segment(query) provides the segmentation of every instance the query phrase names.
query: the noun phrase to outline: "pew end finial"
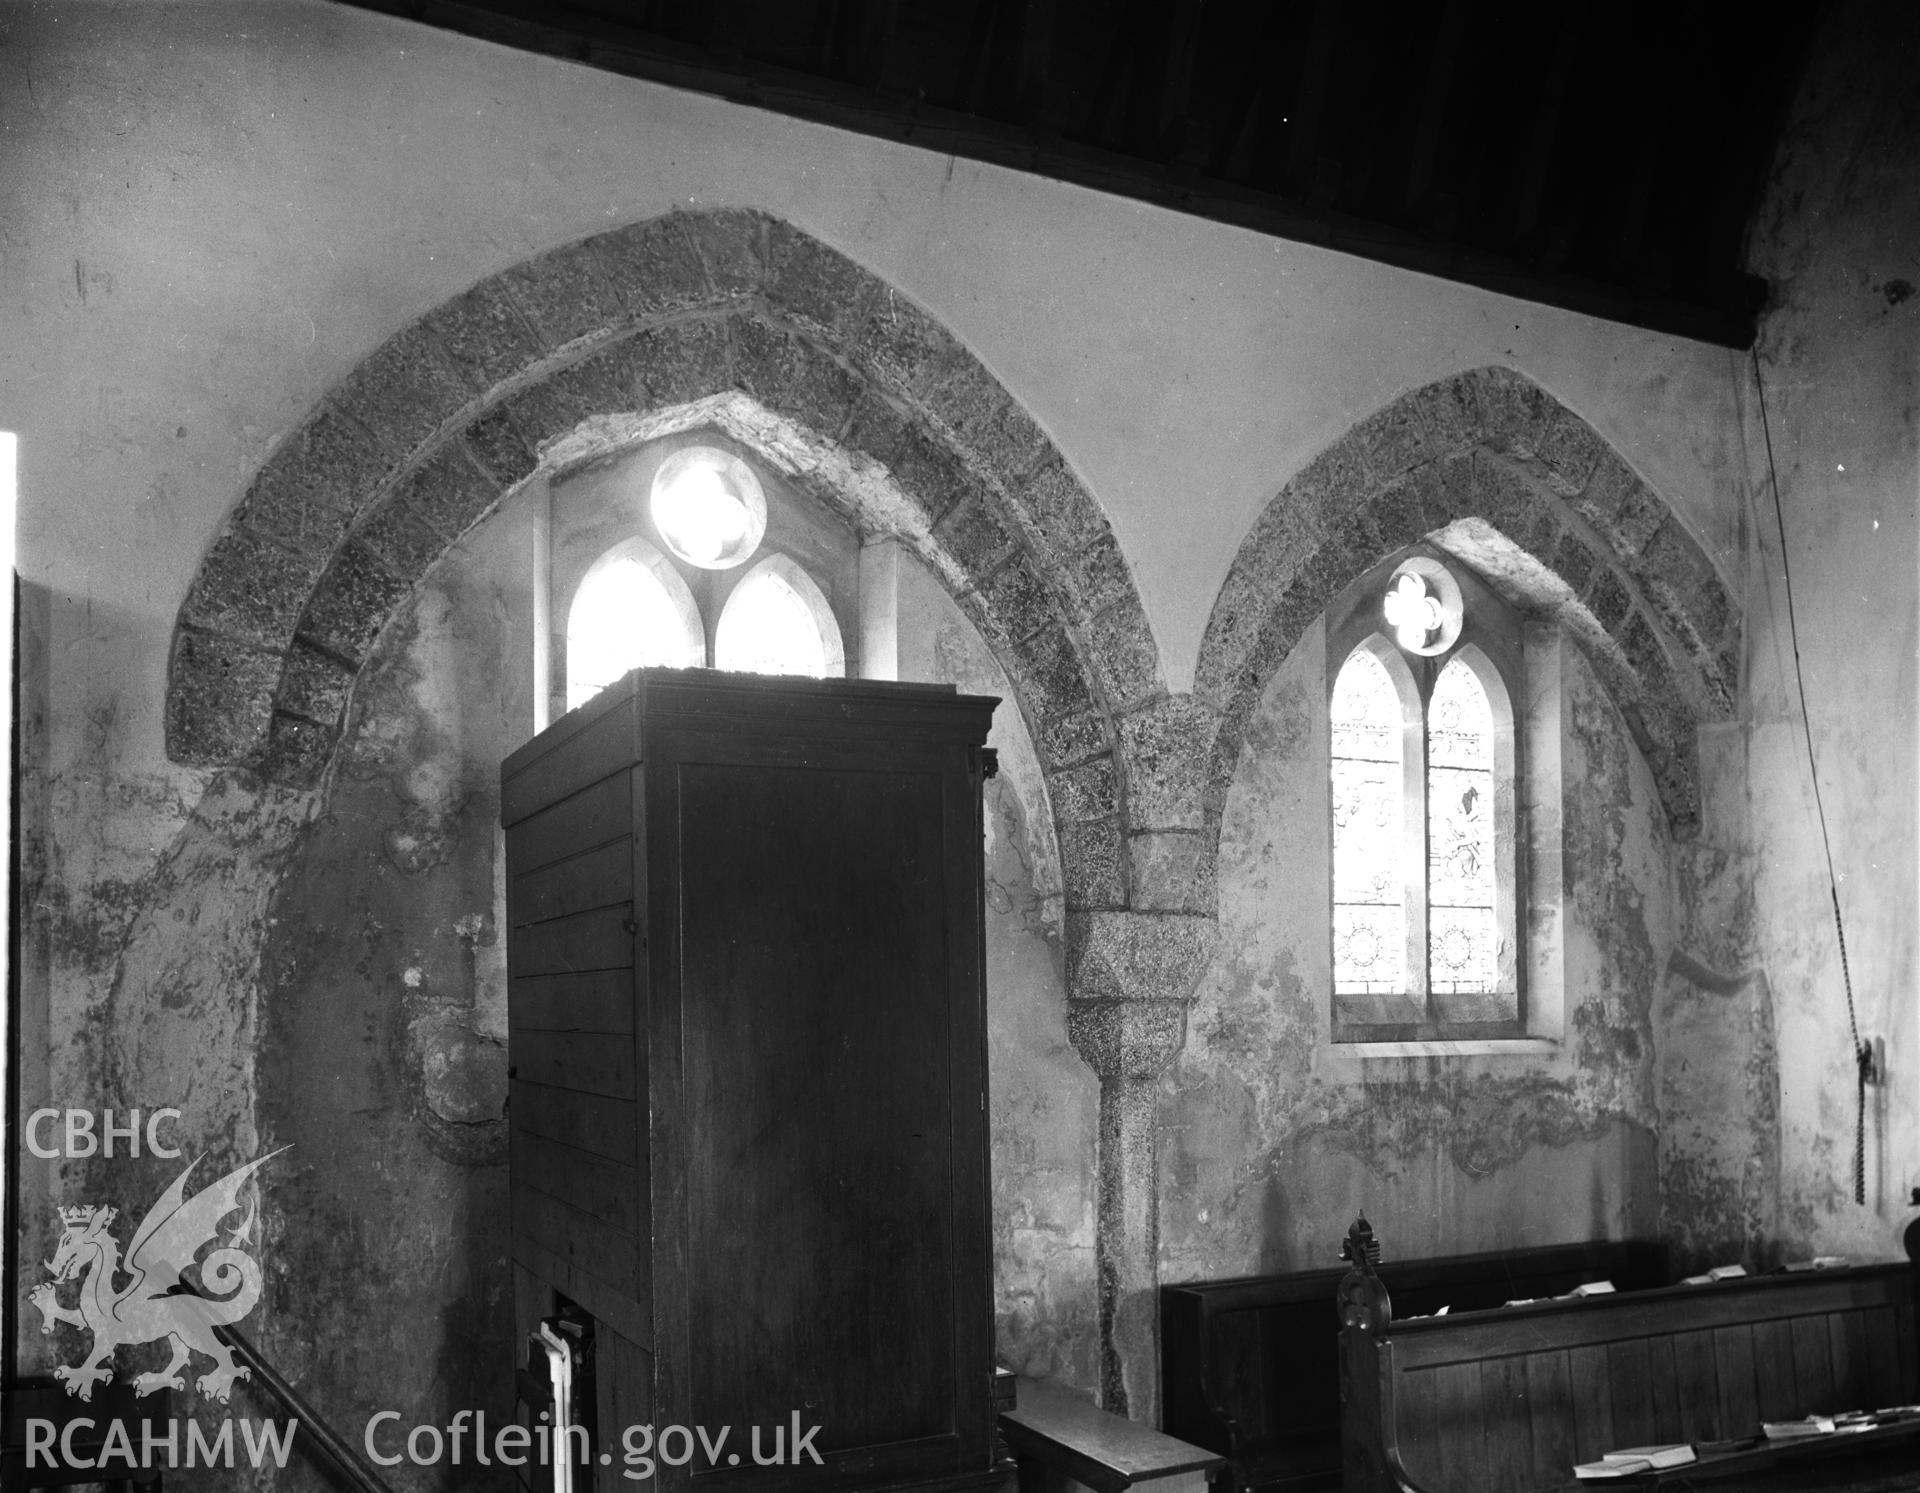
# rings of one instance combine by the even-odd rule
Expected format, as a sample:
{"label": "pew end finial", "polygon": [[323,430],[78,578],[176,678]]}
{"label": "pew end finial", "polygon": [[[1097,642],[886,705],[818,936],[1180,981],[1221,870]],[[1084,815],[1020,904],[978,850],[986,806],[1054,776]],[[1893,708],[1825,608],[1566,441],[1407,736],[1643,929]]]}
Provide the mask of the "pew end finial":
{"label": "pew end finial", "polygon": [[1350,1226],[1340,1254],[1352,1267],[1341,1281],[1337,1291],[1336,1306],[1341,1325],[1371,1332],[1384,1327],[1392,1320],[1390,1296],[1376,1269],[1381,1259],[1380,1242],[1363,1213]]}

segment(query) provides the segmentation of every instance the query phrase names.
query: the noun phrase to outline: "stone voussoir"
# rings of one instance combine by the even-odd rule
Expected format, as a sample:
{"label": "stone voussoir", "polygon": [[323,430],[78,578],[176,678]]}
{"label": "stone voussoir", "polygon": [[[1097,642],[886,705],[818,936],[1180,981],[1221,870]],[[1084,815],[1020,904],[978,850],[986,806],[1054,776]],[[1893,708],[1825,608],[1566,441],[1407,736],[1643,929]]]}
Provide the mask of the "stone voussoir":
{"label": "stone voussoir", "polygon": [[1479,444],[1524,458],[1531,458],[1545,423],[1559,406],[1535,384],[1508,368],[1489,365],[1463,376],[1473,385],[1480,424],[1476,434]]}
{"label": "stone voussoir", "polygon": [[1663,614],[1663,620],[1684,625],[1704,653],[1716,648],[1738,625],[1737,610],[1716,565],[1675,519],[1670,519],[1655,534],[1640,556],[1643,589]]}
{"label": "stone voussoir", "polygon": [[960,501],[936,526],[936,536],[968,575],[986,576],[1014,552],[1018,542],[994,510],[996,505],[982,488]]}
{"label": "stone voussoir", "polygon": [[629,341],[626,364],[639,392],[661,406],[689,403],[733,386],[731,318],[697,317],[670,322],[641,332]]}
{"label": "stone voussoir", "polygon": [[980,374],[988,380],[995,397],[968,402],[963,418],[950,418],[948,408],[940,402],[948,391],[948,385],[936,390],[934,414],[953,429],[956,444],[974,458],[981,468],[1012,489],[1059,455],[1050,439],[1022,406],[982,369]]}
{"label": "stone voussoir", "polygon": [[474,390],[483,394],[535,364],[548,350],[522,312],[504,274],[485,279],[428,312],[422,322]]}
{"label": "stone voussoir", "polygon": [[1534,444],[1534,454],[1545,482],[1557,496],[1571,500],[1585,490],[1605,449],[1605,443],[1587,422],[1566,408],[1556,408]]}
{"label": "stone voussoir", "polygon": [[171,760],[194,766],[218,766],[250,760],[264,748],[270,726],[273,696],[282,668],[282,652],[231,638],[213,636],[184,627],[176,631],[169,667],[169,684],[165,724],[167,751]]}
{"label": "stone voussoir", "polygon": [[354,541],[342,547],[309,600],[299,625],[299,636],[321,648],[358,665],[365,660],[373,642],[399,601],[411,590],[411,583],[394,575],[372,553]]}
{"label": "stone voussoir", "polygon": [[591,238],[554,248],[503,272],[504,285],[549,354],[558,352],[583,339],[603,337],[627,319],[627,308],[608,277]]}
{"label": "stone voussoir", "polygon": [[1067,908],[1075,910],[1108,910],[1126,907],[1127,895],[1125,850],[1117,816],[1101,820],[1060,826],[1058,831],[1062,862],[1063,892]]}
{"label": "stone voussoir", "polygon": [[1437,446],[1419,402],[1403,396],[1369,416],[1352,429],[1349,438],[1357,450],[1365,491],[1377,491],[1438,453]]}
{"label": "stone voussoir", "polygon": [[975,483],[958,456],[943,443],[916,427],[909,426],[901,445],[887,465],[901,491],[914,501],[931,522],[936,523]]}
{"label": "stone voussoir", "polygon": [[1083,549],[1109,530],[1104,513],[1063,460],[1057,457],[1044,463],[1026,482],[1012,485],[1008,491],[1015,508],[1024,515],[1030,528],[1053,554],[1068,554]]}
{"label": "stone voussoir", "polygon": [[1613,635],[1622,624],[1633,603],[1632,594],[1609,564],[1599,565],[1590,583],[1579,598],[1607,635]]}
{"label": "stone voussoir", "polygon": [[782,313],[838,339],[851,339],[866,321],[870,308],[884,294],[885,286],[879,278],[843,254],[779,220],[770,220],[767,231],[771,263],[764,288],[769,302]]}
{"label": "stone voussoir", "polygon": [[236,510],[234,524],[300,551],[323,554],[330,551],[350,525],[359,509],[390,471],[391,459],[371,434],[324,402],[278,449],[260,471]]}
{"label": "stone voussoir", "polygon": [[283,649],[291,639],[301,606],[326,567],[326,555],[295,551],[242,530],[231,529],[214,544],[201,567],[180,613],[181,624],[269,648]]}
{"label": "stone voussoir", "polygon": [[1070,591],[1081,615],[1090,616],[1126,600],[1134,595],[1132,577],[1116,537],[1109,532],[1082,551],[1059,558],[1059,562],[1066,575]]}
{"label": "stone voussoir", "polygon": [[391,499],[430,526],[447,542],[455,539],[493,507],[503,492],[500,482],[470,457],[468,446],[460,440],[448,444],[396,486]]}
{"label": "stone voussoir", "polygon": [[432,438],[477,398],[476,392],[443,353],[437,340],[418,320],[391,337],[355,368],[330,395],[330,403],[376,438],[392,458],[404,458]]}
{"label": "stone voussoir", "polygon": [[1058,630],[1064,625],[1050,587],[1028,550],[1016,549],[1002,564],[980,582],[977,588],[987,610],[989,635],[1017,645],[1043,630]]}
{"label": "stone voussoir", "polygon": [[270,782],[294,789],[312,789],[321,781],[338,739],[338,729],[283,714],[274,714],[260,767],[262,775]]}
{"label": "stone voussoir", "polygon": [[1136,832],[1150,830],[1197,830],[1203,823],[1202,793],[1207,747],[1213,724],[1212,714],[1189,695],[1169,695],[1119,717],[1118,724],[1126,768],[1130,828]]}
{"label": "stone voussoir", "polygon": [[1389,552],[1414,544],[1450,521],[1434,506],[1429,506],[1427,484],[1419,476],[1433,464],[1425,463],[1420,467],[1405,473],[1374,494],[1366,510],[1385,550]]}
{"label": "stone voussoir", "polygon": [[1269,583],[1246,566],[1236,565],[1223,584],[1208,623],[1195,676],[1194,695],[1217,713],[1233,689],[1240,670],[1263,625],[1270,598]]}
{"label": "stone voussoir", "polygon": [[1043,765],[1051,771],[1076,765],[1096,755],[1112,751],[1112,744],[1104,717],[1095,710],[1081,714],[1054,719],[1046,723],[1037,742]]}
{"label": "stone voussoir", "polygon": [[670,214],[599,234],[587,241],[587,248],[599,265],[604,280],[625,307],[627,315],[639,319],[666,316],[708,306],[725,297],[717,294],[710,281],[708,269],[682,215]]}
{"label": "stone voussoir", "polygon": [[519,435],[524,449],[537,454],[545,445],[564,436],[588,417],[631,406],[630,395],[620,385],[617,363],[593,357],[554,373],[509,397],[498,408]]}
{"label": "stone voussoir", "polygon": [[893,460],[908,442],[912,427],[912,417],[905,413],[890,399],[870,387],[856,406],[843,442],[850,451],[867,457],[882,466],[891,467]]}
{"label": "stone voussoir", "polygon": [[955,363],[967,354],[959,342],[941,323],[905,295],[888,287],[873,303],[865,322],[852,337],[850,351],[902,395],[917,395],[923,388],[936,387]]}
{"label": "stone voussoir", "polygon": [[1400,402],[1417,411],[1429,433],[1432,451],[1442,455],[1468,452],[1478,441],[1485,422],[1478,399],[1478,385],[1470,375],[1461,375],[1425,385],[1402,396]]}
{"label": "stone voussoir", "polygon": [[1496,454],[1481,452],[1476,455],[1473,516],[1484,520],[1510,541],[1544,565],[1550,565],[1567,528],[1554,499],[1514,462]]}
{"label": "stone voussoir", "polygon": [[734,367],[735,382],[765,406],[830,439],[837,439],[847,426],[866,388],[862,379],[800,337],[752,317],[741,316],[733,321]]}
{"label": "stone voussoir", "polygon": [[1122,710],[1162,690],[1157,649],[1148,620],[1136,597],[1130,595],[1086,623],[1081,630],[1086,639],[1091,665],[1112,709]]}
{"label": "stone voussoir", "polygon": [[351,536],[374,554],[397,576],[411,580],[423,575],[446,548],[446,538],[407,502],[405,487],[391,491]]}
{"label": "stone voussoir", "polygon": [[729,300],[759,295],[765,286],[768,270],[768,234],[773,218],[752,209],[720,208],[672,214],[667,221],[676,223],[693,247],[704,272],[712,297]]}
{"label": "stone voussoir", "polygon": [[1095,705],[1084,669],[1064,626],[1046,628],[1007,649],[1002,657],[1022,694],[1022,699],[1037,729],[1054,717],[1079,715]]}
{"label": "stone voussoir", "polygon": [[461,433],[465,453],[492,479],[498,492],[506,492],[533,473],[538,463],[537,451],[520,429],[512,411],[503,404],[487,411],[469,423]]}
{"label": "stone voussoir", "polygon": [[1573,508],[1599,532],[1620,559],[1632,562],[1669,516],[1666,507],[1629,466],[1611,450],[1603,450],[1585,487],[1572,501]]}
{"label": "stone voussoir", "polygon": [[1047,784],[1055,821],[1063,825],[1113,818],[1119,813],[1118,778],[1114,763],[1109,757],[1099,757],[1080,766],[1048,775]]}
{"label": "stone voussoir", "polygon": [[354,670],[338,659],[297,641],[287,655],[274,703],[279,712],[300,717],[320,725],[336,726],[342,718],[356,675]]}

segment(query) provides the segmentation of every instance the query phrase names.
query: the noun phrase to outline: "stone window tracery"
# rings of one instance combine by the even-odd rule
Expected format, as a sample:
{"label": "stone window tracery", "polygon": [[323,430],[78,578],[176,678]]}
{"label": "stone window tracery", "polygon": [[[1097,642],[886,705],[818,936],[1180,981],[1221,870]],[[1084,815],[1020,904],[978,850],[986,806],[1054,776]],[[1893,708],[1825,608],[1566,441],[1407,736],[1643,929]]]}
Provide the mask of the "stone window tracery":
{"label": "stone window tracery", "polygon": [[1516,812],[1518,768],[1514,705],[1521,677],[1519,621],[1493,593],[1427,554],[1378,566],[1346,593],[1330,612],[1328,716],[1332,867],[1332,1028],[1336,1043],[1515,1037],[1527,1030],[1520,939],[1523,868]]}
{"label": "stone window tracery", "polygon": [[658,458],[635,517],[649,534],[630,534],[586,566],[565,612],[564,649],[557,662],[564,677],[564,708],[576,709],[635,667],[656,666],[825,677],[845,675],[847,663],[841,628],[827,595],[804,565],[777,547],[768,536],[769,510],[761,479],[742,456],[715,446],[687,443]]}

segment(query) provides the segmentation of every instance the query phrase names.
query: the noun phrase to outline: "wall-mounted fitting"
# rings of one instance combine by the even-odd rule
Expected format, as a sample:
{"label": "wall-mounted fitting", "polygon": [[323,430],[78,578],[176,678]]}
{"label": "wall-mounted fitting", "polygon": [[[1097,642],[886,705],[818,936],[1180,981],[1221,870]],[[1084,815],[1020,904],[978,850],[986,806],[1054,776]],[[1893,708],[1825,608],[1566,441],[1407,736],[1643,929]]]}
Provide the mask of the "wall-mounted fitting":
{"label": "wall-mounted fitting", "polygon": [[1858,1060],[1862,1082],[1870,1086],[1884,1083],[1886,1071],[1885,1064],[1886,1053],[1885,1038],[1878,1036],[1862,1039],[1858,1054]]}

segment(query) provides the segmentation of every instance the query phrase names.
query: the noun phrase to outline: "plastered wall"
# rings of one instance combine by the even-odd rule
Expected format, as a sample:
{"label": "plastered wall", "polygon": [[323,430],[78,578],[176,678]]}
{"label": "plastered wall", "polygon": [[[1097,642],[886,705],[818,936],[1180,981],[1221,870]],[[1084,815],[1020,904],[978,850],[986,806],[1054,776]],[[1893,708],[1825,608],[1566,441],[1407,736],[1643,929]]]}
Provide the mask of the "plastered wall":
{"label": "plastered wall", "polygon": [[[1741,402],[1756,471],[1751,709],[1744,741],[1750,796],[1727,805],[1752,859],[1717,864],[1703,922],[1724,931],[1727,972],[1762,969],[1776,1002],[1781,1163],[1778,1214],[1768,1224],[1793,1245],[1864,1254],[1892,1252],[1910,1190],[1920,1181],[1920,995],[1916,995],[1916,548],[1920,477],[1920,198],[1913,189],[1920,111],[1905,78],[1920,57],[1920,23],[1902,6],[1839,6],[1827,19],[1749,242],[1753,267],[1776,285]],[[1858,1029],[1887,1043],[1887,1082],[1868,1091],[1867,1207],[1852,1202],[1856,1083],[1849,1052],[1847,998],[1827,872],[1829,850],[1838,886]],[[1784,516],[1784,549],[1770,498],[1776,482]],[[1727,999],[1690,993],[1694,1004]]]}
{"label": "plastered wall", "polygon": [[1223,824],[1221,946],[1194,999],[1185,1049],[1162,1080],[1162,1274],[1170,1281],[1332,1267],[1348,1224],[1363,1211],[1395,1259],[1601,1238],[1651,1237],[1659,1233],[1653,992],[1676,933],[1668,835],[1651,779],[1606,696],[1577,649],[1544,645],[1529,655],[1529,688],[1545,693],[1556,773],[1565,787],[1563,899],[1553,991],[1536,987],[1532,998],[1565,1003],[1567,1059],[1555,1062],[1522,1056],[1332,1061],[1322,1006],[1332,975],[1325,866],[1330,857],[1325,626],[1315,624],[1271,681],[1249,734]]}
{"label": "plastered wall", "polygon": [[[327,794],[167,762],[160,727],[169,635],[195,570],[257,467],[324,394],[397,327],[485,276],[581,235],[689,205],[747,205],[786,219],[858,261],[940,318],[1044,428],[1109,517],[1146,609],[1169,690],[1188,688],[1222,577],[1257,514],[1315,454],[1400,393],[1469,367],[1513,367],[1588,422],[1678,515],[1749,608],[1746,674],[1737,720],[1704,733],[1700,836],[1670,845],[1604,695],[1587,697],[1591,778],[1569,823],[1596,1008],[1624,1037],[1573,1083],[1507,1092],[1538,1124],[1485,1120],[1486,1146],[1462,1140],[1452,1079],[1378,1094],[1309,1079],[1288,1036],[1308,929],[1275,901],[1274,847],[1288,843],[1284,669],[1231,791],[1220,878],[1221,941],[1189,1014],[1184,1052],[1158,1084],[1160,1255],[1166,1278],[1315,1264],[1352,1205],[1386,1196],[1422,1249],[1474,1249],[1518,1226],[1556,1238],[1660,1228],[1697,1253],[1889,1252],[1905,1189],[1920,1178],[1915,997],[1915,211],[1899,184],[1919,142],[1882,9],[1844,9],[1799,109],[1753,255],[1783,286],[1763,324],[1759,384],[1745,355],[1609,325],[1008,172],[863,139],[306,0],[277,4],[15,4],[0,15],[0,424],[21,436],[24,1090],[29,1105],[177,1105],[186,1149],[231,1166],[286,1138],[268,1255],[276,1291],[387,1311],[377,1334],[349,1312],[298,1361],[342,1385],[368,1367],[357,1344],[418,1339],[395,1390],[423,1406],[480,1389],[439,1367],[485,1338],[494,1281],[485,1248],[443,1249],[459,1224],[498,1206],[496,1174],[444,1153],[497,1038],[497,995],[481,977],[489,896],[476,859],[434,895],[402,898],[361,961],[315,956],[301,928],[366,916],[342,875],[407,879],[406,859],[483,834],[485,807],[462,785],[521,725],[493,696],[460,745],[363,730]],[[1065,1041],[1042,804],[1016,771],[994,805],[989,877],[1006,900],[994,949],[996,1252],[1002,1349],[1019,1366],[1093,1384],[1094,1084]],[[1849,1202],[1853,1070],[1832,1037],[1844,1016],[1767,485],[1769,432],[1785,514],[1815,744],[1863,1026],[1889,1037],[1891,1084],[1876,1099],[1869,1207]],[[418,593],[384,652],[389,723],[462,698],[447,618],[503,607],[469,645],[524,656],[486,565]],[[44,1258],[58,1204],[158,1192],[166,1167],[28,1160],[22,1257]],[[931,582],[917,581],[922,674],[989,687],[994,666]],[[377,1251],[417,1251],[418,1302],[368,1302],[360,1276]],[[307,1160],[324,1116],[354,1131],[335,1157]],[[28,1368],[72,1345],[23,1333]],[[331,1203],[370,1178],[336,1238]],[[1552,1171],[1551,1223],[1541,1224],[1532,1184]]]}

